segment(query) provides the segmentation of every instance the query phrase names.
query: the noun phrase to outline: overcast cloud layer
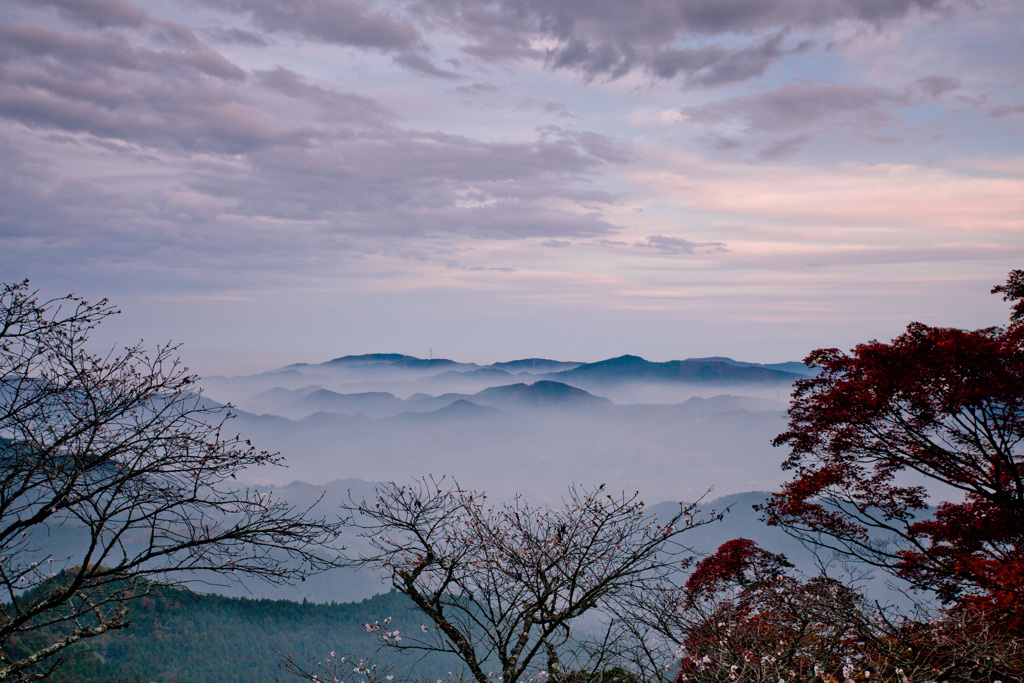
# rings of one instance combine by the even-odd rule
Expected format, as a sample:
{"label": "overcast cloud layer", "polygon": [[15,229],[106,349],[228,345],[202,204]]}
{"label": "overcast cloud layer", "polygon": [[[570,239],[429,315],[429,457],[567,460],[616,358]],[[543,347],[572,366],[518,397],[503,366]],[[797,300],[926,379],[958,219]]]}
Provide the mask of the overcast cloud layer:
{"label": "overcast cloud layer", "polygon": [[29,278],[46,293],[110,297],[126,310],[111,338],[184,341],[186,358],[205,373],[249,372],[299,360],[317,361],[347,353],[394,351],[481,361],[537,356],[590,361],[629,351],[655,360],[717,354],[755,361],[798,359],[811,349],[895,335],[909,320],[974,327],[1005,321],[1004,305],[986,292],[1012,268],[1024,266],[1024,6],[1015,0],[960,2],[947,0],[562,0],[19,0],[0,9],[0,272],[5,282]]}

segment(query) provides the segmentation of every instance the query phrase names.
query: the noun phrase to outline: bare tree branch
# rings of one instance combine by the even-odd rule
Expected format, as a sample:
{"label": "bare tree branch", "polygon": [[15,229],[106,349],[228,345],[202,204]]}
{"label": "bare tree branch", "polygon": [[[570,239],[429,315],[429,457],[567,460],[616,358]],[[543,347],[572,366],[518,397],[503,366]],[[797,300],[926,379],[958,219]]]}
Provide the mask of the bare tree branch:
{"label": "bare tree branch", "polygon": [[[243,574],[271,582],[289,582],[338,564],[334,543],[341,531],[339,522],[313,516],[310,507],[296,507],[260,491],[238,488],[234,479],[246,468],[280,463],[280,456],[255,449],[247,440],[223,433],[228,409],[208,402],[195,389],[196,378],[176,359],[176,346],[159,347],[150,355],[139,345],[98,356],[87,349],[91,330],[118,312],[104,300],[94,305],[72,296],[41,302],[25,282],[0,288],[0,592],[0,680],[32,679],[34,667],[74,643],[124,626],[125,604],[149,586],[179,583],[187,577],[228,582]],[[11,645],[25,634],[58,625],[64,634],[48,645],[18,658]],[[58,548],[46,540],[58,532],[67,542]]]}

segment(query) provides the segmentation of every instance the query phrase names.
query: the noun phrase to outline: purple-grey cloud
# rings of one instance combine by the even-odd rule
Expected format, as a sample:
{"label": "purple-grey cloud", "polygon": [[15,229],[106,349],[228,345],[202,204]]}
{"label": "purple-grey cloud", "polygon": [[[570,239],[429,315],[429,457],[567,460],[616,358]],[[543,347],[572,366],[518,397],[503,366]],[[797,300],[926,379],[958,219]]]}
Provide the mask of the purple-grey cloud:
{"label": "purple-grey cloud", "polygon": [[802,52],[811,46],[806,40],[791,48],[786,48],[783,44],[787,31],[781,31],[747,48],[727,50],[717,46],[684,49],[667,48],[658,52],[649,68],[659,78],[670,79],[683,73],[688,83],[708,87],[728,84],[762,76],[770,66],[785,56]]}
{"label": "purple-grey cloud", "polygon": [[939,100],[947,94],[961,90],[960,80],[946,76],[930,75],[916,80],[899,89],[799,79],[774,89],[681,109],[689,123],[703,125],[711,130],[703,139],[711,148],[721,151],[737,148],[742,144],[734,135],[726,136],[715,131],[721,127],[733,127],[736,122],[744,124],[744,132],[764,143],[764,136],[782,135],[761,148],[756,156],[763,160],[778,160],[791,156],[813,140],[821,133],[839,128],[848,130],[864,139],[880,144],[897,143],[916,133],[905,125],[899,110],[921,104]]}
{"label": "purple-grey cloud", "polygon": [[[618,229],[601,214],[600,206],[618,203],[619,197],[587,186],[588,178],[608,165],[631,162],[632,150],[620,141],[600,134],[551,126],[540,129],[536,141],[515,143],[485,142],[462,136],[399,128],[396,114],[373,99],[333,89],[283,67],[245,73],[202,41],[210,35],[170,21],[151,19],[139,28],[74,33],[32,24],[0,25],[0,118],[34,128],[53,145],[121,157],[126,162],[176,167],[174,184],[158,192],[134,193],[103,180],[86,182],[57,170],[19,161],[16,184],[21,210],[9,212],[0,225],[17,225],[44,240],[46,224],[66,226],[61,242],[74,250],[87,248],[66,229],[82,224],[84,234],[118,234],[118,249],[149,251],[169,233],[210,230],[225,239],[232,234],[245,243],[239,225],[262,222],[307,223],[353,254],[395,250],[394,237],[519,239],[524,237],[567,238],[607,236]],[[283,108],[262,106],[274,100],[292,104],[308,124],[269,113]],[[90,207],[75,215],[72,204]]]}
{"label": "purple-grey cloud", "polygon": [[422,46],[422,35],[412,24],[393,13],[377,11],[370,3],[359,0],[193,0],[194,2],[236,14],[249,16],[258,28],[267,32],[288,32],[331,43],[379,50],[405,52]]}
{"label": "purple-grey cloud", "polygon": [[267,89],[295,99],[301,99],[315,104],[323,110],[322,119],[349,126],[378,127],[390,124],[396,114],[376,101],[350,92],[338,92],[311,84],[296,72],[280,67],[269,70],[255,71],[254,75],[258,84]]}
{"label": "purple-grey cloud", "polygon": [[453,89],[459,94],[476,97],[491,93],[500,92],[500,88],[490,83],[481,82],[477,82],[467,86],[460,86]]}
{"label": "purple-grey cloud", "polygon": [[739,118],[747,124],[748,131],[773,133],[805,130],[829,120],[844,119],[860,122],[876,127],[886,125],[892,121],[891,108],[909,103],[908,93],[872,86],[860,86],[799,80],[772,90],[748,96],[732,98],[702,106],[681,110],[690,121],[710,125]]}
{"label": "purple-grey cloud", "polygon": [[560,102],[548,101],[541,106],[541,110],[546,113],[551,114],[560,118],[579,118],[578,116],[570,112],[565,104]]}
{"label": "purple-grey cloud", "polygon": [[77,24],[95,28],[128,26],[135,27],[143,25],[148,19],[148,13],[128,0],[21,0],[26,4],[55,8],[62,18]]}
{"label": "purple-grey cloud", "polygon": [[158,19],[151,19],[149,23],[150,31],[150,40],[159,45],[191,49],[201,46],[201,42],[190,27],[178,22]]}
{"label": "purple-grey cloud", "polygon": [[1020,114],[1024,114],[1024,105],[1008,105],[1000,104],[989,109],[988,113],[991,117],[996,118]]}
{"label": "purple-grey cloud", "polygon": [[702,142],[717,151],[728,151],[742,147],[742,143],[734,138],[727,136],[715,134],[702,137]]}
{"label": "purple-grey cloud", "polygon": [[[455,33],[467,41],[461,48],[466,55],[487,62],[542,60],[548,68],[576,71],[586,79],[618,79],[638,69],[657,79],[683,78],[688,85],[711,87],[757,78],[779,60],[810,48],[811,42],[786,43],[790,30],[818,29],[846,21],[860,22],[879,27],[917,12],[939,17],[952,11],[953,0],[703,0],[640,0],[626,4],[618,0],[420,0],[383,7],[364,0],[190,0],[250,19],[263,33],[296,33],[306,38],[390,53],[397,64],[423,75],[446,78],[458,76],[433,62],[426,36],[438,26]],[[555,45],[543,51],[535,46],[538,40],[554,41]],[[731,37],[720,44],[708,44],[708,40]]]}
{"label": "purple-grey cloud", "polygon": [[397,64],[415,73],[430,77],[451,80],[457,80],[461,78],[457,73],[445,70],[439,67],[431,60],[419,52],[410,51],[394,56],[393,61]]}
{"label": "purple-grey cloud", "polygon": [[264,33],[289,33],[328,43],[378,51],[393,55],[393,62],[419,75],[450,80],[462,78],[458,74],[437,65],[429,56],[430,50],[421,32],[412,22],[397,11],[381,11],[373,3],[363,0],[192,0],[190,1],[249,18]]}
{"label": "purple-grey cloud", "polygon": [[[532,143],[487,143],[464,137],[395,129],[384,135],[367,138],[339,139],[328,147],[284,148],[251,153],[252,172],[244,184],[237,181],[233,167],[221,174],[210,169],[197,173],[190,186],[195,192],[232,199],[240,213],[309,221],[331,215],[334,225],[397,234],[467,234],[491,237],[593,235],[607,234],[614,228],[594,213],[577,214],[543,208],[546,198],[567,199],[592,205],[614,203],[616,198],[600,192],[575,189],[576,182],[610,162],[601,144],[580,135],[542,138]],[[612,149],[614,142],[607,141],[602,144]]]}
{"label": "purple-grey cloud", "polygon": [[310,132],[279,122],[251,104],[228,84],[244,84],[247,74],[218,53],[200,43],[182,49],[158,50],[134,44],[122,34],[82,35],[52,30],[39,25],[0,26],[0,116],[36,128],[86,134],[156,149],[238,153],[273,144],[302,144]]}
{"label": "purple-grey cloud", "polygon": [[567,106],[563,102],[550,101],[542,102],[531,98],[523,101],[516,107],[521,110],[536,109],[546,114],[549,114],[562,119],[577,119],[579,116],[570,112]]}
{"label": "purple-grey cloud", "polygon": [[204,32],[212,41],[225,44],[233,44],[244,45],[252,47],[265,47],[269,45],[267,39],[257,33],[234,27],[226,29],[224,28],[217,27],[204,30]]}
{"label": "purple-grey cloud", "polygon": [[197,43],[178,50],[163,51],[133,44],[124,34],[106,33],[96,36],[65,32],[34,24],[0,25],[0,55],[7,65],[20,61],[30,65],[44,64],[66,72],[77,70],[81,76],[88,76],[98,69],[122,69],[128,71],[157,73],[167,76],[194,70],[213,77],[239,80],[244,78],[245,72],[218,53]]}
{"label": "purple-grey cloud", "polygon": [[[470,43],[462,48],[467,54],[488,62],[543,58],[548,68],[578,71],[587,80],[595,78],[617,79],[639,68],[656,78],[671,79],[683,74],[691,85],[715,86],[761,76],[771,65],[786,56],[809,48],[809,42],[786,46],[783,39],[790,29],[816,29],[847,21],[863,22],[878,27],[917,12],[938,16],[951,11],[952,3],[941,0],[765,0],[643,0],[627,3],[616,0],[420,0],[410,6],[409,15],[425,25],[440,24],[467,37]],[[736,39],[720,45],[707,44],[708,37],[732,36],[751,41],[746,46],[736,46]],[[541,54],[531,43],[536,39],[553,39],[558,44]]]}
{"label": "purple-grey cloud", "polygon": [[645,242],[637,243],[633,246],[648,249],[652,249],[658,252],[668,254],[694,255],[700,253],[710,253],[727,251],[725,243],[715,241],[695,242],[683,238],[661,235],[647,236]]}
{"label": "purple-grey cloud", "polygon": [[[534,142],[510,143],[484,142],[457,135],[398,128],[396,114],[370,98],[329,88],[282,67],[246,73],[204,43],[193,29],[171,21],[151,18],[145,26],[118,31],[72,33],[33,24],[0,25],[0,117],[43,131],[53,143],[106,149],[110,154],[151,155],[156,159],[178,158],[180,181],[159,200],[124,199],[131,207],[105,197],[99,204],[121,217],[145,212],[149,221],[202,223],[223,220],[223,216],[324,223],[343,235],[465,235],[494,238],[602,236],[617,229],[593,208],[619,201],[614,195],[587,187],[587,178],[607,165],[631,162],[633,152],[619,140],[595,133],[551,126],[540,129]],[[306,125],[268,113],[267,97],[301,102]],[[182,153],[204,153],[203,164],[191,164]],[[92,189],[98,198],[106,187],[101,183]],[[477,92],[491,89],[478,83]]]}
{"label": "purple-grey cloud", "polygon": [[947,76],[931,75],[918,79],[909,85],[910,89],[916,90],[925,95],[932,98],[938,98],[947,93],[960,89],[961,85],[960,80]]}
{"label": "purple-grey cloud", "polygon": [[559,126],[550,125],[537,128],[543,140],[550,141],[559,141],[579,146],[583,150],[591,157],[610,163],[628,163],[634,160],[633,152],[629,146],[614,138],[593,132],[569,130]]}
{"label": "purple-grey cloud", "polygon": [[757,155],[759,159],[767,161],[777,161],[785,159],[792,156],[797,153],[800,149],[813,140],[813,136],[808,134],[799,134],[794,136],[781,139],[771,144],[759,151]]}

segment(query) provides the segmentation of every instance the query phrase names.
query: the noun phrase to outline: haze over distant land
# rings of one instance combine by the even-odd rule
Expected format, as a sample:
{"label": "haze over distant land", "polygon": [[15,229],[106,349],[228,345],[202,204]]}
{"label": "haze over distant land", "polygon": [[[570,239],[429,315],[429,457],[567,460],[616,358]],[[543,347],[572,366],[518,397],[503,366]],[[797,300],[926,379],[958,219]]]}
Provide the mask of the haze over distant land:
{"label": "haze over distant land", "polygon": [[782,480],[781,455],[768,442],[784,428],[786,403],[792,382],[811,371],[800,363],[752,364],[721,357],[655,363],[631,354],[590,364],[537,358],[485,365],[391,354],[344,356],[319,364],[294,364],[257,375],[207,378],[203,383],[208,400],[235,404],[240,415],[229,427],[246,435],[259,447],[283,452],[289,469],[252,474],[280,484],[293,479],[320,485],[334,479],[401,480],[428,474],[454,474],[462,484],[506,498],[520,492],[542,501],[556,501],[569,483],[606,484],[616,490],[639,490],[649,501],[695,499],[712,487],[716,495],[771,488]]}
{"label": "haze over distant land", "polygon": [[593,362],[631,352],[652,360],[721,355],[761,362],[803,358],[810,350],[894,337],[910,321],[978,329],[1005,319],[1002,306],[987,290],[1024,262],[1024,44],[1021,0],[757,0],[635,0],[4,0],[0,14],[0,272],[5,282],[30,278],[44,297],[76,292],[94,301],[109,296],[125,314],[97,334],[101,346],[182,341],[185,361],[200,374],[249,374],[304,358],[328,359],[338,348],[486,361],[490,358],[551,357]]}

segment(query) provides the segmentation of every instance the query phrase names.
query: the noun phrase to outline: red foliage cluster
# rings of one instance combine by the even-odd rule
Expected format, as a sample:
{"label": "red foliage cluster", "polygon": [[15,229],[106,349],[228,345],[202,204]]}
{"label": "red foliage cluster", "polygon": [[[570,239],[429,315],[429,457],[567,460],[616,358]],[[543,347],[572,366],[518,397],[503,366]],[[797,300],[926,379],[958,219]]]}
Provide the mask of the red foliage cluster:
{"label": "red foliage cluster", "polygon": [[[967,331],[914,324],[892,343],[869,342],[846,354],[834,349],[816,351],[806,361],[823,369],[820,375],[797,384],[789,429],[775,440],[776,445],[790,445],[792,452],[784,467],[795,470],[796,476],[775,495],[768,509],[770,520],[806,534],[822,534],[838,543],[838,549],[894,571],[950,601],[965,593],[989,593],[1000,602],[1024,598],[1024,464],[1020,448],[1024,435],[1024,326]],[[962,499],[943,503],[936,514],[928,520],[928,486],[940,485],[939,495],[957,495]],[[875,542],[879,536],[893,541],[884,547]]]}
{"label": "red foliage cluster", "polygon": [[765,551],[750,540],[740,538],[722,544],[716,553],[698,562],[683,590],[682,605],[688,615],[684,641],[686,653],[681,664],[679,681],[716,680],[719,673],[730,680],[775,681],[781,676],[811,676],[816,669],[839,672],[848,665],[847,657],[860,657],[864,653],[858,645],[858,625],[865,610],[862,598],[854,589],[826,577],[799,578],[784,556]]}
{"label": "red foliage cluster", "polygon": [[[947,657],[951,643],[985,642],[1010,644],[1024,642],[1024,307],[1024,271],[1016,270],[995,291],[1014,303],[1010,326],[971,330],[949,329],[912,323],[902,335],[887,344],[873,340],[845,353],[835,348],[811,353],[804,362],[821,369],[819,375],[796,384],[788,429],[773,442],[792,450],[783,467],[795,473],[765,507],[767,521],[805,540],[884,569],[939,597],[948,606],[941,621],[927,627],[915,626],[906,641]],[[1013,654],[1014,667],[1020,664],[1019,654]]]}
{"label": "red foliage cluster", "polygon": [[743,538],[731,540],[721,545],[715,554],[698,562],[685,585],[685,591],[692,597],[723,589],[730,584],[748,585],[753,579],[751,572],[762,574],[777,574],[781,569],[793,567],[783,555],[772,554],[762,549],[753,541]]}

